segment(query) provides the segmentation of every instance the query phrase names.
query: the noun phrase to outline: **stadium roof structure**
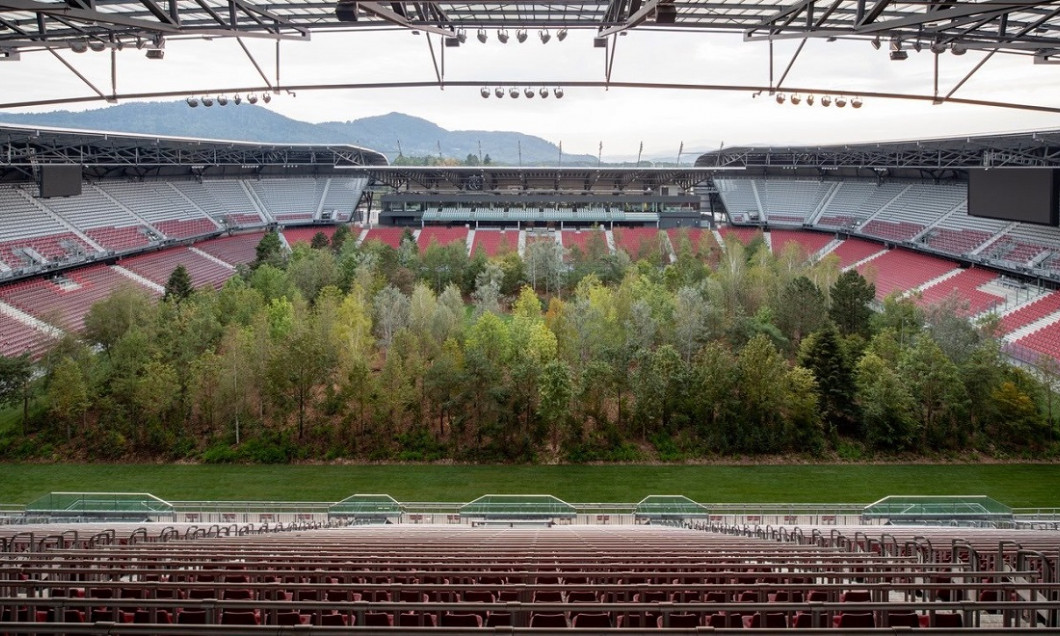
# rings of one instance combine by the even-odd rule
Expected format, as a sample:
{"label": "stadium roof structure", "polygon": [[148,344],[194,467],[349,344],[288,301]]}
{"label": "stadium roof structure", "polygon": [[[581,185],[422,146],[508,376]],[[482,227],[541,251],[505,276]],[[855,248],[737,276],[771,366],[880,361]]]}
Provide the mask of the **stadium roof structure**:
{"label": "stadium roof structure", "polygon": [[540,520],[562,518],[573,518],[576,514],[575,507],[551,495],[495,495],[482,496],[460,507],[459,512],[462,517],[478,517],[489,520],[507,519],[524,520]]}
{"label": "stadium roof structure", "polygon": [[271,144],[96,131],[67,130],[47,127],[8,125],[0,125],[0,180],[24,180],[33,178],[33,169],[43,164],[81,164],[88,173],[98,177],[142,177],[163,172],[189,172],[200,175],[211,172],[326,172],[388,163],[387,158],[377,151],[348,145]]}
{"label": "stadium roof structure", "polygon": [[895,524],[958,522],[985,522],[1012,521],[1013,513],[1011,508],[989,497],[978,496],[892,496],[886,497],[866,507],[861,515],[866,519],[885,520]]}
{"label": "stadium roof structure", "polygon": [[1060,167],[1060,130],[996,134],[933,139],[820,146],[783,147],[731,147],[703,154],[695,162],[696,168],[742,170],[751,175],[768,173],[793,175],[798,171],[820,175],[838,171],[845,176],[851,173],[867,173],[879,176],[895,176],[906,170],[905,176],[941,177],[957,175],[970,168],[1031,167]]}
{"label": "stadium roof structure", "polygon": [[[243,52],[252,59],[263,85],[215,87],[227,91],[264,91],[436,86],[478,86],[480,82],[444,81],[444,47],[461,46],[472,29],[519,29],[513,37],[526,40],[526,29],[555,29],[558,40],[574,29],[592,31],[595,47],[605,51],[605,80],[590,82],[528,82],[527,86],[584,86],[757,91],[779,91],[784,78],[767,86],[658,84],[653,76],[641,81],[613,82],[611,73],[617,37],[633,30],[735,34],[747,41],[802,40],[866,40],[895,59],[905,59],[912,53],[935,54],[984,50],[987,59],[997,53],[1025,56],[1040,64],[1060,61],[1060,9],[1054,1],[952,0],[557,0],[529,3],[501,0],[470,3],[453,0],[157,0],[0,0],[0,60],[17,61],[23,53],[46,51],[54,55],[66,50],[79,53],[113,51],[129,48],[147,49],[148,57],[162,60],[167,39],[238,38]],[[315,33],[393,29],[442,39],[430,47],[437,81],[283,85],[267,76],[240,38],[306,41]],[[7,107],[186,95],[192,89],[118,93],[114,60],[109,95],[76,70],[75,62],[58,58],[95,92],[87,96],[1,103]],[[864,96],[959,102],[1060,112],[1054,104],[1027,105],[952,97],[964,81],[944,96],[879,92],[860,92]],[[840,86],[802,86],[784,90],[843,92]],[[982,66],[981,62],[966,77],[970,77]]]}
{"label": "stadium roof structure", "polygon": [[678,495],[655,495],[646,497],[637,504],[634,510],[634,517],[641,519],[675,520],[707,517],[710,513],[706,507],[684,496]]}
{"label": "stadium roof structure", "polygon": [[394,28],[425,31],[457,39],[461,28],[592,28],[600,38],[637,28],[739,33],[747,39],[857,38],[871,40],[887,37],[893,49],[982,49],[1029,55],[1046,62],[1060,50],[1060,7],[1049,1],[893,0],[570,0],[523,3],[503,0],[469,3],[450,0],[342,0],[338,2],[314,0],[66,0],[0,0],[0,50],[10,54],[53,47],[100,50],[129,46],[141,48],[161,47],[167,37],[253,36],[282,39],[308,39],[313,31]]}
{"label": "stadium roof structure", "polygon": [[372,518],[396,516],[400,516],[402,512],[401,504],[392,497],[385,494],[355,494],[329,506],[328,511],[329,516],[343,516]]}
{"label": "stadium roof structure", "polygon": [[51,492],[26,505],[25,511],[32,515],[122,518],[173,515],[174,505],[148,493],[76,492]]}
{"label": "stadium roof structure", "polygon": [[591,167],[575,166],[543,167],[488,166],[484,167],[452,166],[387,166],[370,168],[365,171],[378,182],[400,189],[420,189],[444,191],[466,190],[475,191],[502,190],[508,188],[554,190],[571,189],[575,186],[582,191],[605,190],[609,192],[642,191],[666,185],[674,185],[687,189],[708,179],[716,169],[697,167],[655,167],[639,166]]}

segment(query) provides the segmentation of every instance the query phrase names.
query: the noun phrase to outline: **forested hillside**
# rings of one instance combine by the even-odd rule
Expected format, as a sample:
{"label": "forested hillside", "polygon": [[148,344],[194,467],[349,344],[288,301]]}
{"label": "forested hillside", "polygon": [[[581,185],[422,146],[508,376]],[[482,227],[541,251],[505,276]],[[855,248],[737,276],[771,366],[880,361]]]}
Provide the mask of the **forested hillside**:
{"label": "forested hillside", "polygon": [[[15,419],[0,435],[0,455],[10,458],[119,459],[281,462],[308,459],[513,462],[662,461],[782,454],[811,458],[944,456],[975,452],[1005,457],[1044,458],[1057,452],[1050,384],[1005,362],[989,321],[974,326],[963,318],[956,299],[922,312],[913,301],[889,299],[878,313],[870,310],[875,288],[856,272],[841,273],[834,256],[810,265],[793,244],[777,258],[759,238],[749,245],[675,240],[676,261],[658,244],[643,244],[634,261],[626,252],[609,253],[601,232],[566,253],[552,241],[529,241],[525,255],[467,256],[464,244],[419,250],[409,239],[398,250],[373,242],[359,247],[341,230],[331,244],[323,235],[285,255],[276,236],[267,234],[258,249],[258,261],[219,291],[192,291],[179,267],[160,303],[127,287],[91,309],[83,342],[67,338],[41,362],[41,373],[30,377],[24,360],[4,360],[2,387]],[[24,396],[29,417],[20,427]]]}

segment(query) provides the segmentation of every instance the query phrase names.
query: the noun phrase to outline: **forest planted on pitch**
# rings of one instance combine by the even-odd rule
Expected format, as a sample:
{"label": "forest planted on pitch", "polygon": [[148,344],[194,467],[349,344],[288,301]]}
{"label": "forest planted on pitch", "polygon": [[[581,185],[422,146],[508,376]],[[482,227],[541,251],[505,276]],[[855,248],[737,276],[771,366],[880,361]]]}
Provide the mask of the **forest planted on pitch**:
{"label": "forest planted on pitch", "polygon": [[636,254],[609,251],[602,232],[593,231],[584,248],[564,249],[552,240],[528,240],[524,254],[467,255],[464,243],[419,250],[409,234],[397,250],[375,242],[357,246],[343,227],[330,240],[323,234],[285,254],[277,234],[265,234],[254,263],[218,290],[193,290],[184,268],[175,270],[160,301],[128,286],[90,309],[81,338],[66,337],[37,364],[23,358],[0,359],[0,397],[11,407],[0,424],[0,457],[9,459],[170,460],[273,463],[305,460],[520,462],[661,461],[793,454],[809,458],[942,457],[979,453],[1008,458],[1048,458],[1058,451],[1052,387],[1058,373],[1050,361],[1029,370],[1010,366],[995,335],[996,320],[969,321],[955,296],[937,307],[919,307],[915,298],[889,298],[875,308],[872,273],[842,272],[834,255],[811,262],[794,243],[775,256],[761,238],[718,246],[709,233],[697,244],[684,234],[665,250],[666,234],[642,242]]}

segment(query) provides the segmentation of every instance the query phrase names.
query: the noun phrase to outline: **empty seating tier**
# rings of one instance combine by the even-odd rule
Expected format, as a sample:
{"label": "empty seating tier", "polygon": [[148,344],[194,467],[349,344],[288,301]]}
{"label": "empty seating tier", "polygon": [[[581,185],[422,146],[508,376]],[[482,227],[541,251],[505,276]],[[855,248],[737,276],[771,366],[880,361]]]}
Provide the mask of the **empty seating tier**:
{"label": "empty seating tier", "polygon": [[683,236],[687,236],[693,249],[699,252],[704,253],[719,249],[716,239],[712,231],[695,228],[678,228],[666,230],[672,246],[676,252],[680,251],[680,245]]}
{"label": "empty seating tier", "polygon": [[642,256],[653,256],[662,249],[668,251],[668,246],[660,243],[661,235],[659,230],[655,228],[616,228],[612,231],[616,247],[623,250],[635,261]]}
{"label": "empty seating tier", "polygon": [[[83,326],[83,318],[94,303],[104,299],[119,286],[126,285],[142,287],[106,265],[93,265],[71,270],[52,278],[39,278],[21,281],[0,288],[0,299],[25,312],[43,321],[70,331],[80,331]],[[144,293],[154,293],[144,288]]]}
{"label": "empty seating tier", "polygon": [[4,313],[0,312],[0,355],[7,357],[15,357],[24,353],[35,359],[41,356],[47,348],[54,341],[47,334],[32,327],[15,318]]}
{"label": "empty seating tier", "polygon": [[284,228],[282,231],[284,237],[291,246],[299,242],[310,244],[317,233],[322,233],[330,240],[338,226],[312,226],[306,227],[294,227]]}
{"label": "empty seating tier", "polygon": [[877,243],[854,238],[850,238],[843,241],[832,253],[836,255],[839,259],[841,267],[846,268],[851,266],[881,252],[885,251],[885,247]]}
{"label": "empty seating tier", "polygon": [[428,226],[421,230],[418,236],[417,241],[420,251],[424,250],[433,243],[443,246],[453,243],[463,243],[466,249],[468,229],[462,226],[458,227]]}
{"label": "empty seating tier", "polygon": [[[576,246],[584,253],[588,250],[590,238],[594,236],[594,232],[603,242],[606,247],[607,241],[605,234],[600,230],[572,231],[568,230],[562,232],[561,240],[564,247],[567,250]],[[529,234],[527,239],[530,240]]]}
{"label": "empty seating tier", "polygon": [[305,178],[288,178],[286,179],[267,179],[249,182],[250,187],[264,206],[278,221],[284,222],[313,220],[321,204],[327,182],[327,179]]}
{"label": "empty seating tier", "polygon": [[1004,298],[978,289],[987,283],[997,279],[997,274],[983,269],[972,268],[963,270],[959,273],[923,290],[919,302],[920,306],[928,306],[940,303],[952,294],[956,294],[961,299],[968,304],[966,315],[972,316],[989,310],[1004,302]]}
{"label": "empty seating tier", "polygon": [[1000,323],[1000,332],[1004,334],[1010,333],[1060,310],[1060,292],[1053,291],[1018,309],[1004,316]]}
{"label": "empty seating tier", "polygon": [[813,258],[826,246],[834,240],[834,235],[817,232],[786,230],[779,230],[773,229],[770,234],[771,244],[773,251],[776,255],[782,254],[790,242],[799,245],[805,258]]}
{"label": "empty seating tier", "polygon": [[194,286],[201,287],[209,285],[218,288],[234,274],[234,270],[219,264],[186,248],[182,247],[122,259],[117,264],[160,285],[165,285],[176,266],[183,265],[187,270]]}
{"label": "empty seating tier", "polygon": [[746,245],[750,244],[755,238],[762,237],[762,231],[756,228],[728,226],[724,226],[719,230],[724,239],[732,237],[736,240]]}
{"label": "empty seating tier", "polygon": [[859,272],[865,275],[871,270],[875,272],[874,279],[877,299],[882,300],[893,292],[904,292],[915,289],[934,279],[954,270],[957,266],[952,262],[925,254],[899,248],[888,252],[858,267]]}
{"label": "empty seating tier", "polygon": [[474,254],[481,249],[487,257],[494,257],[506,253],[516,252],[518,249],[518,240],[519,232],[515,231],[476,230],[470,254]]}
{"label": "empty seating tier", "polygon": [[256,248],[264,235],[261,231],[208,240],[198,243],[194,247],[232,265],[248,264],[256,260]]}
{"label": "empty seating tier", "polygon": [[405,231],[403,228],[395,227],[376,227],[369,230],[366,234],[363,240],[364,242],[373,241],[378,241],[394,248],[398,248]]}
{"label": "empty seating tier", "polygon": [[0,629],[9,632],[56,633],[75,630],[61,623],[106,622],[106,634],[150,633],[153,625],[210,625],[210,634],[248,633],[247,626],[300,627],[366,627],[374,631],[408,627],[442,627],[455,634],[489,628],[593,629],[626,628],[787,628],[876,629],[893,634],[892,627],[1041,629],[1055,619],[1057,583],[1048,577],[1058,565],[1054,532],[955,528],[855,526],[780,532],[769,538],[674,527],[569,525],[518,527],[379,525],[280,533],[244,532],[235,525],[227,535],[189,539],[189,528],[152,523],[131,532],[125,524],[108,532],[109,541],[82,541],[94,533],[53,531],[40,545],[18,538],[28,532],[1,533],[0,571],[11,574],[0,579]]}

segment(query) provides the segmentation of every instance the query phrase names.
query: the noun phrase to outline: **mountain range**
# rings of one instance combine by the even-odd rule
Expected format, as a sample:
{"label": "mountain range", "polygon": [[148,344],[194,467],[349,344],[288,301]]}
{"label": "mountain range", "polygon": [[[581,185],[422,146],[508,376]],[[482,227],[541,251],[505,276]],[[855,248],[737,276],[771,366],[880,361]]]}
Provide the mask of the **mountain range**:
{"label": "mountain range", "polygon": [[[28,114],[0,113],[0,123],[23,124],[114,132],[124,132],[224,140],[275,143],[350,144],[382,152],[393,162],[400,154],[409,157],[443,156],[463,161],[470,155],[488,157],[496,165],[555,165],[559,157],[559,148],[554,144],[538,137],[511,131],[447,130],[427,120],[397,112],[342,122],[310,123],[289,118],[257,105],[249,104],[191,108],[183,101],[169,102],[134,102],[86,111],[58,111]],[[562,165],[597,165],[597,158],[591,155],[562,155]]]}

